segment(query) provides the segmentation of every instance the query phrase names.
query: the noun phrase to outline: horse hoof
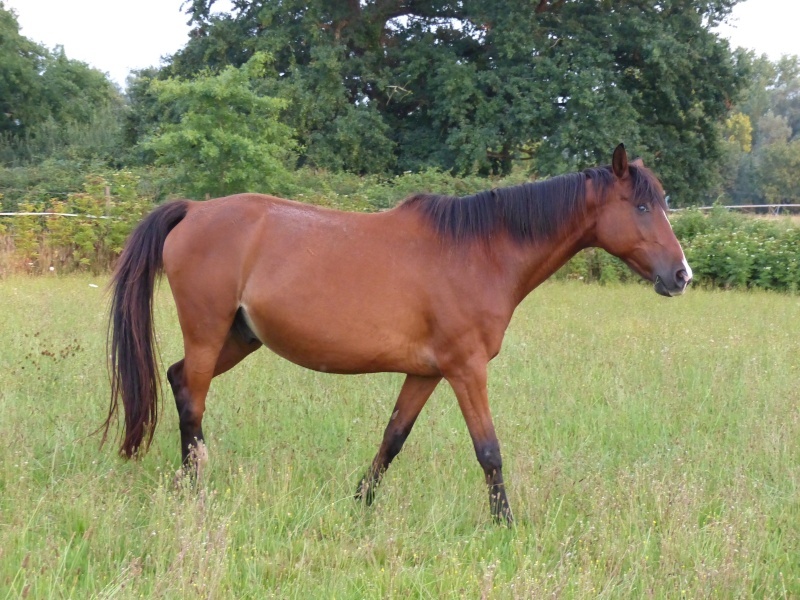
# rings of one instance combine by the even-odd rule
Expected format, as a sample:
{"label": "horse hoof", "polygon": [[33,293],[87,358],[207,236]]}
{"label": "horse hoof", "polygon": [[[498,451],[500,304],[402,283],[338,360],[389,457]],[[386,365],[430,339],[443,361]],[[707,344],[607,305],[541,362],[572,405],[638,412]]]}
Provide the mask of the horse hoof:
{"label": "horse hoof", "polygon": [[356,502],[363,503],[367,506],[369,506],[373,503],[375,494],[375,484],[367,484],[366,479],[362,479],[357,488],[354,498]]}

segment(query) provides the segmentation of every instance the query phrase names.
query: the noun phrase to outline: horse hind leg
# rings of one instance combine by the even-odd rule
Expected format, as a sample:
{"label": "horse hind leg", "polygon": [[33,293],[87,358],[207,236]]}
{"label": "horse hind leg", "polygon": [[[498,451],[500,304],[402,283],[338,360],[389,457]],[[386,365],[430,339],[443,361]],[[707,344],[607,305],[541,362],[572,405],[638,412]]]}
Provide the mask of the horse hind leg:
{"label": "horse hind leg", "polygon": [[202,421],[205,408],[205,401],[210,385],[211,379],[227,371],[260,347],[261,343],[249,329],[241,316],[241,312],[237,312],[232,325],[222,342],[206,340],[202,343],[185,341],[186,357],[168,368],[167,377],[174,395],[179,419],[183,468],[197,475],[207,460],[207,455],[202,428]]}
{"label": "horse hind leg", "polygon": [[408,375],[403,385],[388,424],[385,430],[383,440],[377,453],[369,469],[360,482],[355,496],[356,500],[363,500],[368,506],[373,502],[376,489],[389,465],[401,449],[423,407],[442,377],[423,377]]}

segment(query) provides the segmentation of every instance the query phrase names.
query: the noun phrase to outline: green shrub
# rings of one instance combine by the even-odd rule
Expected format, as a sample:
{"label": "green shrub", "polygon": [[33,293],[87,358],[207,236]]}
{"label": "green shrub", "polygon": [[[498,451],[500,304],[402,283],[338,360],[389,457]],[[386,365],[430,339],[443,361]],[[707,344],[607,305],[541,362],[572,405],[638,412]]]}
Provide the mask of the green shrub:
{"label": "green shrub", "polygon": [[19,212],[70,214],[74,217],[51,215],[6,217],[0,225],[0,232],[12,238],[16,269],[34,273],[54,271],[59,272],[84,271],[99,272],[110,269],[133,228],[154,205],[151,200],[137,193],[137,177],[127,171],[118,171],[109,178],[95,175],[86,178],[83,192],[67,194],[66,199],[52,198],[48,201],[35,204],[26,202],[19,205]]}
{"label": "green shrub", "polygon": [[[696,281],[703,285],[727,288],[739,288],[756,287],[773,290],[795,292],[800,281],[800,228],[785,219],[764,219],[735,214],[719,206],[701,221],[696,214],[679,215],[675,220],[675,230],[682,242],[688,260],[694,271]],[[685,217],[689,223],[682,223]]]}

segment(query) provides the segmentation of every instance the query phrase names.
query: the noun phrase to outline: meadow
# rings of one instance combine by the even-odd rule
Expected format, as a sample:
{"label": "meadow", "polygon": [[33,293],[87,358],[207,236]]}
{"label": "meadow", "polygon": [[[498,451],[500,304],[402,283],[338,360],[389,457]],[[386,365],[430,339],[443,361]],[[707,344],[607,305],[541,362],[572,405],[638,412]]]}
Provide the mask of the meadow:
{"label": "meadow", "polygon": [[[509,529],[491,524],[482,474],[452,391],[442,384],[423,411],[405,447],[389,470],[373,507],[366,509],[352,500],[356,485],[375,453],[402,380],[402,375],[336,376],[305,371],[263,350],[212,383],[204,424],[211,460],[199,489],[172,486],[180,459],[177,420],[171,396],[165,399],[152,450],[140,461],[122,462],[111,443],[100,449],[95,430],[105,418],[109,390],[105,366],[106,298],[104,277],[10,277],[0,281],[0,599],[41,598],[790,598],[800,594],[800,296],[774,293],[693,289],[683,298],[666,300],[644,285],[590,285],[567,281],[546,283],[517,310],[500,355],[490,365],[490,395],[516,527]],[[164,367],[181,357],[181,340],[168,287],[160,286],[155,314]]]}

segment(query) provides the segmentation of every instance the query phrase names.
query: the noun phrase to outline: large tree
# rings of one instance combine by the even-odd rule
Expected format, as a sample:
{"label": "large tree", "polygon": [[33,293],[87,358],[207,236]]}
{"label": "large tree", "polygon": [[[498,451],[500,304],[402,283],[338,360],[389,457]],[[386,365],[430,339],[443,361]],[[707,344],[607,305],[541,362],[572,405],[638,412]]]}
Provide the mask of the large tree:
{"label": "large tree", "polygon": [[63,130],[76,124],[89,126],[113,107],[119,107],[121,100],[119,92],[103,73],[82,62],[67,58],[61,46],[50,50],[21,35],[16,15],[0,2],[0,131],[4,141],[13,146],[15,141],[28,140],[46,135],[53,140],[53,129]]}
{"label": "large tree", "polygon": [[17,132],[22,130],[27,123],[42,120],[46,115],[46,107],[37,101],[41,94],[41,79],[39,75],[43,68],[47,53],[45,49],[29,40],[19,33],[19,25],[15,15],[0,2],[0,132]]}
{"label": "large tree", "polygon": [[284,116],[297,133],[306,160],[315,165],[363,172],[414,169],[431,165],[463,172],[507,172],[515,161],[528,160],[534,174],[548,175],[605,161],[610,147],[623,140],[661,173],[674,200],[681,204],[696,200],[716,175],[712,164],[720,157],[720,127],[743,82],[739,67],[726,42],[713,32],[713,26],[726,16],[737,0],[302,0],[234,0],[231,14],[214,14],[212,0],[193,0],[188,9],[194,28],[190,42],[172,60],[165,74],[189,76],[207,67],[239,66],[260,49],[276,57],[272,71],[264,81],[264,92],[293,100]]}

